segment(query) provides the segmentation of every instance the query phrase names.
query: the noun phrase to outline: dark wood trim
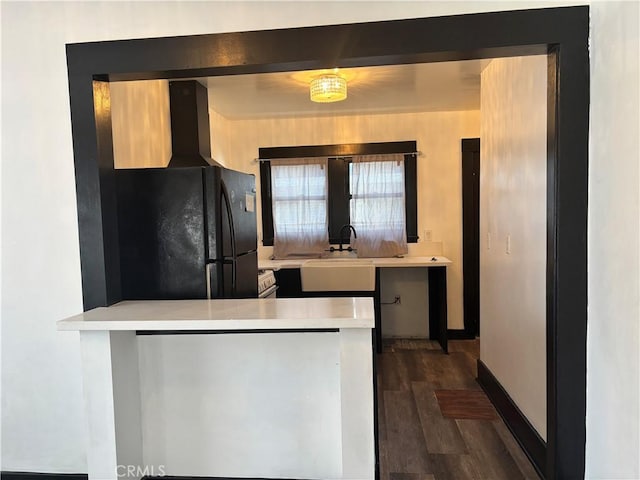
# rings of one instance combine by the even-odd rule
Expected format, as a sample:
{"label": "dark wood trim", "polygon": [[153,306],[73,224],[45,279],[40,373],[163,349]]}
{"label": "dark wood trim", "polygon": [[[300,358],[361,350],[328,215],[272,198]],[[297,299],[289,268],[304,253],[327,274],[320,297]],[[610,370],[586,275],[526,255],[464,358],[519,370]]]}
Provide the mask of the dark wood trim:
{"label": "dark wood trim", "polygon": [[[548,55],[547,70],[547,87],[548,91],[547,104],[547,207],[546,319],[546,354],[547,400],[547,465],[546,469],[547,479],[565,478],[559,473],[567,470],[566,465],[562,466],[560,438],[562,434],[558,429],[560,418],[558,414],[559,402],[565,404],[559,396],[559,390],[564,387],[557,385],[559,379],[556,366],[558,345],[557,345],[558,335],[557,331],[558,309],[556,302],[559,291],[557,279],[557,226],[559,204],[557,179],[558,167],[558,95],[559,83],[558,74],[559,66],[558,51],[556,47],[551,47]],[[586,442],[586,409],[581,424],[576,431],[578,433],[577,442],[582,443],[582,451]],[[582,388],[582,378],[570,379],[570,385]],[[577,373],[577,366],[582,364],[582,360],[579,356],[572,372]],[[586,403],[586,384],[584,387],[585,395],[580,399]],[[580,355],[587,352],[577,352],[568,345],[569,349]],[[573,394],[566,392],[566,398],[573,398]],[[572,447],[568,445],[564,449],[571,453]],[[582,409],[582,405],[577,403],[577,410]],[[573,423],[576,419],[574,415],[569,421]],[[586,333],[586,317],[585,319],[585,335]],[[584,461],[584,452],[581,459]]]}
{"label": "dark wood trim", "polygon": [[[379,370],[378,361],[378,357],[381,352],[377,347],[379,332],[378,328],[374,328],[372,332],[372,355],[373,397],[374,435],[375,461],[374,480],[381,480],[380,453],[379,428],[379,419],[378,410],[379,406],[378,375]],[[376,295],[374,299],[374,310],[378,304],[378,310],[379,308],[379,276],[378,269],[376,269]],[[378,325],[377,319],[375,324]],[[375,313],[378,315],[379,311]]]}
{"label": "dark wood trim", "polygon": [[277,294],[278,298],[301,298],[304,296],[302,290],[300,269],[296,268],[288,269],[284,268],[279,270],[274,271],[276,282],[278,286],[278,290]]}
{"label": "dark wood trim", "polygon": [[480,320],[480,280],[480,244],[479,229],[480,207],[480,138],[475,138],[461,140],[462,172],[462,206],[463,284],[463,323],[468,336],[472,338],[479,334]]}
{"label": "dark wood trim", "polygon": [[78,473],[74,473],[70,474],[66,473],[46,473],[24,472],[20,472],[2,471],[0,474],[0,480],[88,480],[88,474]]}
{"label": "dark wood trim", "polygon": [[477,363],[478,375],[477,380],[516,439],[531,462],[537,472],[542,478],[546,478],[545,474],[546,468],[547,445],[527,419],[500,383],[484,363],[478,359]]}
{"label": "dark wood trim", "polygon": [[[71,474],[49,473],[15,472],[7,472],[3,471],[0,475],[1,480],[88,480],[88,474]],[[275,480],[275,478],[269,478],[225,477],[221,477],[167,476],[143,476],[141,480]]]}
{"label": "dark wood trim", "polygon": [[[324,68],[404,64],[542,54],[549,54],[548,110],[547,255],[547,373],[548,448],[546,478],[583,478],[585,462],[587,271],[586,266],[589,106],[589,6],[525,10],[249,32],[84,43],[67,45],[67,58],[79,228],[82,283],[84,310],[120,301],[119,254],[117,243],[116,201],[112,182],[113,161],[106,81],[125,80],[191,78],[199,76],[288,71]],[[94,90],[94,80],[104,83]]]}
{"label": "dark wood trim", "polygon": [[369,297],[374,298],[375,291],[370,291],[367,290],[363,291],[307,291],[303,292],[303,297],[315,298],[316,297]]}
{"label": "dark wood trim", "polygon": [[476,152],[480,152],[480,138],[464,138],[466,139],[461,139],[461,148],[463,152],[469,151]]}
{"label": "dark wood trim", "polygon": [[382,336],[381,293],[381,267],[375,267],[375,280],[374,303],[374,312],[375,322],[374,335],[375,339],[374,344],[376,353],[383,353]]}
{"label": "dark wood trim", "polygon": [[276,478],[264,478],[250,477],[252,478],[244,477],[205,477],[201,476],[197,477],[191,476],[166,476],[145,476],[140,479],[143,480],[276,480]]}
{"label": "dark wood trim", "polygon": [[428,267],[428,289],[429,303],[428,307],[429,315],[429,333],[430,339],[437,340],[445,353],[448,353],[448,345],[447,324],[448,320],[447,297],[447,266],[436,266],[434,267]]}
{"label": "dark wood trim", "polygon": [[231,330],[142,330],[136,331],[136,335],[145,336],[168,335],[193,335],[246,334],[265,334],[288,333],[324,333],[339,332],[340,328],[311,328],[307,329],[295,328],[289,329],[253,329]]}
{"label": "dark wood trim", "polygon": [[417,178],[417,154],[405,154],[404,159],[405,187],[405,211],[406,233],[408,243],[417,243],[418,239],[418,225]]}
{"label": "dark wood trim", "polygon": [[262,237],[263,246],[273,246],[274,239],[273,216],[271,183],[271,170],[269,162],[260,162],[259,169],[261,192]]}
{"label": "dark wood trim", "polygon": [[259,148],[259,158],[263,160],[268,159],[281,159],[314,157],[339,157],[359,155],[389,154],[400,153],[416,153],[416,141],[398,141],[396,142],[378,142],[323,145],[291,146]]}
{"label": "dark wood trim", "polygon": [[448,329],[447,334],[448,340],[467,340],[476,339],[475,335],[466,329]]}
{"label": "dark wood trim", "polygon": [[578,10],[567,34],[570,39],[553,46],[549,55],[548,106],[547,129],[548,133],[547,194],[547,438],[548,452],[546,474],[549,479],[584,477],[586,432],[586,346],[587,324],[587,215],[588,193],[589,67],[588,39],[589,33],[589,9]]}
{"label": "dark wood trim", "polygon": [[335,158],[329,160],[327,168],[328,192],[327,206],[328,210],[328,220],[329,244],[338,244],[341,242],[340,235],[341,226],[350,224],[350,207],[349,209],[351,195],[349,185],[349,168],[350,160],[341,158]]}
{"label": "dark wood trim", "polygon": [[350,197],[349,184],[348,157],[355,155],[368,155],[398,153],[404,153],[405,185],[405,214],[407,242],[414,243],[418,242],[417,223],[417,168],[416,141],[403,141],[399,142],[382,142],[324,145],[267,147],[259,149],[260,167],[261,196],[263,208],[262,222],[264,246],[273,246],[274,236],[272,201],[270,159],[290,159],[310,157],[330,157],[327,168],[328,180],[328,227],[330,244],[339,244],[341,240],[339,234],[341,227],[350,223],[349,206]]}
{"label": "dark wood trim", "polygon": [[348,67],[433,62],[528,55],[547,54],[547,44],[564,41],[568,35],[561,34],[562,27],[573,20],[574,13],[568,8],[525,10],[336,25],[185,36],[80,43],[67,45],[68,71],[82,72],[111,81],[180,78],[305,70],[332,67]]}

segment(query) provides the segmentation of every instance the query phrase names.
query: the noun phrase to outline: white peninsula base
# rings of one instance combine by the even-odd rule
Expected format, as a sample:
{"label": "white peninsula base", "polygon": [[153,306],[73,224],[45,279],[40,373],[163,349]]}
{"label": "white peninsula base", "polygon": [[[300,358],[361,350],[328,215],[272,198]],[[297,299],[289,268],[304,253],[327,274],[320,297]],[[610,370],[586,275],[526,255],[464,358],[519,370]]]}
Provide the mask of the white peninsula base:
{"label": "white peninsula base", "polygon": [[312,299],[195,300],[189,301],[125,302],[106,308],[101,308],[58,322],[59,330],[80,330],[86,412],[89,425],[88,463],[90,479],[135,478],[166,475],[224,477],[374,479],[375,463],[372,347],[371,330],[375,322],[371,298],[318,298]]}

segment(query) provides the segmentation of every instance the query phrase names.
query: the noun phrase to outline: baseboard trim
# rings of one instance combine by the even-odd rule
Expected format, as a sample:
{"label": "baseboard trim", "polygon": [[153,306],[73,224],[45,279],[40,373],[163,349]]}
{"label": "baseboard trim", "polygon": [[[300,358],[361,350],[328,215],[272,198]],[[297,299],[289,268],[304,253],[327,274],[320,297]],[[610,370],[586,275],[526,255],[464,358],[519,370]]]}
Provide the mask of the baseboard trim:
{"label": "baseboard trim", "polygon": [[477,380],[516,439],[531,462],[538,474],[544,479],[546,468],[546,444],[493,374],[483,362],[478,359],[477,361],[478,375]]}
{"label": "baseboard trim", "polygon": [[25,472],[1,471],[0,476],[1,480],[88,480],[88,475],[80,473],[47,473]]}
{"label": "baseboard trim", "polygon": [[202,477],[180,476],[145,476],[140,480],[278,480],[276,479],[260,478],[232,477]]}
{"label": "baseboard trim", "polygon": [[[88,480],[88,475],[79,473],[68,474],[62,473],[46,473],[24,472],[17,472],[1,471],[0,476],[1,480]],[[140,480],[274,480],[265,478],[225,477],[201,477],[179,476],[145,476]]]}
{"label": "baseboard trim", "polygon": [[464,329],[447,329],[447,338],[450,340],[468,340],[475,339],[476,336]]}

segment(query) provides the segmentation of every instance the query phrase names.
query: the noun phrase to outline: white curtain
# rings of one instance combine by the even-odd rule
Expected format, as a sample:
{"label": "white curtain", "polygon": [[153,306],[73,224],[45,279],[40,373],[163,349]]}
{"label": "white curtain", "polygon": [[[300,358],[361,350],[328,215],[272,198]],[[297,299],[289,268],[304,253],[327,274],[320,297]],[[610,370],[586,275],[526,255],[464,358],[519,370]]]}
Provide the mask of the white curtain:
{"label": "white curtain", "polygon": [[271,160],[272,201],[274,232],[274,258],[309,257],[320,257],[329,246],[328,235],[327,202],[327,158],[309,158],[303,159]]}
{"label": "white curtain", "polygon": [[357,232],[355,246],[360,257],[389,257],[408,253],[405,220],[404,156],[400,153],[391,155],[370,155],[353,157],[351,165],[350,186],[352,197],[350,207],[351,222]]}

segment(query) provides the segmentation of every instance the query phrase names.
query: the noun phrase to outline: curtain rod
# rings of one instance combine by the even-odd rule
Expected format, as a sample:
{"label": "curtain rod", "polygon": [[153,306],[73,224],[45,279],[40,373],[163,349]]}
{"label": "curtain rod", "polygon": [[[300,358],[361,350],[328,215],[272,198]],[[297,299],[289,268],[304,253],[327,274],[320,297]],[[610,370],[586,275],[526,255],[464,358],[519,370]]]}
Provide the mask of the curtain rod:
{"label": "curtain rod", "polygon": [[416,151],[414,152],[397,152],[385,153],[363,154],[336,155],[316,155],[300,157],[274,158],[254,158],[253,161],[255,163],[266,162],[274,160],[297,160],[301,158],[343,158],[357,156],[368,156],[391,155],[412,155],[421,156],[424,154],[420,151]]}

